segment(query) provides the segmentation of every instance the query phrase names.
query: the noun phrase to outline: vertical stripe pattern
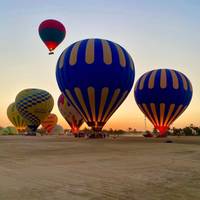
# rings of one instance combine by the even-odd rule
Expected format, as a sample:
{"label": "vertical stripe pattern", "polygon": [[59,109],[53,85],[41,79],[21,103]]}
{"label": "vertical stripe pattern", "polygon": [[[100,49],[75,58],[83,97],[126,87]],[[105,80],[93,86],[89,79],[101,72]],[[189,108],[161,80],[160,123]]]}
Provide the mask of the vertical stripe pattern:
{"label": "vertical stripe pattern", "polygon": [[70,65],[74,65],[78,62],[77,61],[78,50],[81,43],[81,41],[80,41],[76,43],[75,44],[72,49],[71,52],[69,61]]}
{"label": "vertical stripe pattern", "polygon": [[115,44],[115,45],[117,49],[120,63],[121,66],[124,67],[126,66],[126,61],[125,56],[121,47],[117,44]]}
{"label": "vertical stripe pattern", "polygon": [[103,40],[101,40],[103,48],[103,60],[105,64],[110,65],[112,62],[112,54],[110,46],[108,42],[109,41]]}
{"label": "vertical stripe pattern", "polygon": [[109,91],[110,90],[106,87],[104,88],[102,88],[101,92],[101,96],[99,109],[98,118],[98,122],[101,121],[102,117],[102,115],[105,105]]}
{"label": "vertical stripe pattern", "polygon": [[95,54],[94,51],[94,39],[90,39],[92,40],[88,40],[87,43],[86,49],[85,62],[88,64],[92,64],[94,61]]}
{"label": "vertical stripe pattern", "polygon": [[61,55],[57,63],[56,72],[56,76],[59,87],[70,102],[81,115],[87,124],[95,130],[101,130],[101,129],[114,112],[121,104],[123,102],[130,91],[133,85],[135,73],[134,63],[129,53],[121,46],[111,41],[103,39],[86,39],[74,43],[67,48]]}
{"label": "vertical stripe pattern", "polygon": [[136,102],[141,110],[153,124],[156,128],[162,132],[167,130],[171,123],[182,114],[189,104],[191,100],[192,96],[192,87],[190,82],[188,78],[182,73],[175,70],[167,69],[157,69],[159,70],[154,70],[147,72],[139,78],[135,86],[134,93],[135,98]]}
{"label": "vertical stripe pattern", "polygon": [[88,94],[90,106],[90,109],[92,113],[92,120],[95,121],[96,121],[96,115],[95,100],[95,91],[93,87],[89,87],[88,90]]}
{"label": "vertical stripe pattern", "polygon": [[176,74],[174,70],[171,70],[170,72],[172,77],[173,83],[173,87],[174,89],[178,89],[179,87],[179,82]]}
{"label": "vertical stripe pattern", "polygon": [[91,120],[88,110],[86,106],[85,101],[84,99],[81,91],[80,88],[76,87],[74,90],[76,94],[76,96],[81,106],[84,111],[84,112],[87,117],[87,119],[90,123]]}
{"label": "vertical stripe pattern", "polygon": [[150,89],[154,88],[155,80],[155,78],[157,71],[153,71],[150,76],[148,84],[148,88]]}
{"label": "vertical stripe pattern", "polygon": [[162,89],[163,89],[167,87],[167,80],[166,75],[166,71],[167,70],[163,69],[161,71],[160,86]]}

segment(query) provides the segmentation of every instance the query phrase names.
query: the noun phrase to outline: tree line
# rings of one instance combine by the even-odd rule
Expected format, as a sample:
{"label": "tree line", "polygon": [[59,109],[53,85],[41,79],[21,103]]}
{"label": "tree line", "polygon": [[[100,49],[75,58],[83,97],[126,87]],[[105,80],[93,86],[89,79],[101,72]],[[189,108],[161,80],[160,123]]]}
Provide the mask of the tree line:
{"label": "tree line", "polygon": [[[168,135],[173,136],[200,136],[200,127],[196,126],[195,126],[192,124],[190,124],[190,125],[183,128],[177,128],[174,127],[170,129],[169,128]],[[140,131],[134,128],[127,128],[127,130],[119,129],[115,129],[109,128],[111,129],[103,129],[102,132],[113,135],[117,135],[130,134],[142,134],[145,132],[141,131]],[[145,131],[148,133],[158,134],[158,132],[155,128],[151,131]],[[89,133],[93,131],[92,130],[87,128],[85,128],[81,131]]]}

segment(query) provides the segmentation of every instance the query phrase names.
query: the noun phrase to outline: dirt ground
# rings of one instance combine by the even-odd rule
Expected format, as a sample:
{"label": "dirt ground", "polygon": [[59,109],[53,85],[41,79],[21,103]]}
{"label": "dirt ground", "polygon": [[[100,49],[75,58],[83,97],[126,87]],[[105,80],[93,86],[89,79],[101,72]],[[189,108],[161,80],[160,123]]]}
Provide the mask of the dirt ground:
{"label": "dirt ground", "polygon": [[115,139],[80,139],[63,136],[38,136],[34,137],[22,136],[0,136],[0,200],[95,200],[196,200],[200,200],[200,137],[172,137],[173,143],[165,143],[166,139],[157,139],[133,137],[122,137]]}

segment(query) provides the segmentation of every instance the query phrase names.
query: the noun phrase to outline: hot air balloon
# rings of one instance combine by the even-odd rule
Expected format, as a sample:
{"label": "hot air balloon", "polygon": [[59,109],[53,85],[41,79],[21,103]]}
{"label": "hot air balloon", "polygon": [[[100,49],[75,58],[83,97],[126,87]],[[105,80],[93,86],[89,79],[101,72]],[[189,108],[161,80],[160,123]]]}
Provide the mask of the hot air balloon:
{"label": "hot air balloon", "polygon": [[136,102],[143,113],[144,113],[154,126],[160,133],[159,137],[166,136],[167,131],[169,127],[184,111],[188,106],[191,100],[192,96],[192,86],[188,78],[182,73],[175,70],[169,69],[160,69],[156,70],[153,70],[142,75],[139,79],[136,84],[134,93]]}
{"label": "hot air balloon", "polygon": [[44,120],[50,113],[53,108],[54,103],[53,98],[47,91],[39,89],[25,89],[20,92],[16,97],[15,101],[16,107],[18,111],[25,121],[27,125],[30,130],[30,135],[36,135],[35,131],[40,124],[42,120]]}
{"label": "hot air balloon", "polygon": [[27,125],[26,124],[24,120],[17,110],[15,104],[16,103],[13,103],[9,105],[7,109],[7,114],[8,118],[11,122],[16,128],[18,132],[24,132],[26,128]]}
{"label": "hot air balloon", "polygon": [[63,94],[61,94],[58,99],[58,107],[60,112],[65,119],[67,121],[71,128],[72,133],[76,134],[77,133],[78,133],[80,127],[83,123],[84,122],[83,118],[80,114],[74,107],[67,99]]}
{"label": "hot air balloon", "polygon": [[65,132],[62,126],[58,125],[56,125],[52,130],[50,133],[52,135],[64,135],[65,133]]}
{"label": "hot air balloon", "polygon": [[71,103],[83,117],[85,122],[95,131],[101,131],[102,128],[115,111],[125,99],[131,90],[134,80],[135,73],[133,60],[126,50],[124,48],[117,44],[108,40],[100,39],[86,39],[81,41],[76,42],[65,49],[59,58],[57,63],[56,74],[57,82],[60,89]]}
{"label": "hot air balloon", "polygon": [[46,129],[47,133],[50,133],[52,130],[56,125],[58,121],[58,119],[56,115],[52,113],[48,115],[47,118],[44,119],[41,123],[41,124],[45,131]]}
{"label": "hot air balloon", "polygon": [[50,51],[49,54],[53,54],[53,50],[64,40],[66,32],[64,25],[60,22],[56,20],[52,19],[50,19],[43,21],[39,26],[39,34],[41,39],[49,50]]}
{"label": "hot air balloon", "polygon": [[17,129],[15,127],[9,126],[5,128],[2,128],[0,131],[0,135],[17,135],[18,133]]}

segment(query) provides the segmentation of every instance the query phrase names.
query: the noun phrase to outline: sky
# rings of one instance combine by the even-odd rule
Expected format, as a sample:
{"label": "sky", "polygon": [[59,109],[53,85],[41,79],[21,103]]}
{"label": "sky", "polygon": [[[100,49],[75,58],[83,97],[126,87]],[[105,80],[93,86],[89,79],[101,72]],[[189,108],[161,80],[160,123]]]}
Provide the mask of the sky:
{"label": "sky", "polygon": [[[74,42],[82,39],[91,38],[101,38],[108,39],[117,43],[124,47],[130,54],[134,60],[136,73],[134,85],[139,77],[147,71],[158,68],[172,68],[182,72],[191,80],[193,87],[193,98],[188,108],[175,122],[172,126],[183,127],[192,124],[200,126],[200,62],[200,0],[170,0],[166,1],[156,0],[71,0],[47,0],[43,1],[39,0],[0,0],[0,22],[1,26],[0,37],[0,69],[1,73],[0,86],[1,95],[0,102],[0,126],[5,127],[11,125],[7,117],[7,106],[14,101],[18,92],[26,88],[39,88],[44,89],[50,92],[54,98],[55,104],[53,111],[60,118],[58,123],[66,128],[70,128],[60,114],[57,107],[57,100],[60,94],[55,77],[55,69],[57,60],[64,49]],[[133,88],[128,97],[107,123],[105,128],[122,129],[135,128],[138,130],[144,130],[144,116],[135,103]],[[46,48],[40,39],[38,33],[38,26],[44,20],[49,18],[56,19],[62,22],[65,26],[67,30],[66,37],[62,44],[58,47],[53,56],[49,56]],[[151,129],[152,125],[148,122],[146,128]]]}

